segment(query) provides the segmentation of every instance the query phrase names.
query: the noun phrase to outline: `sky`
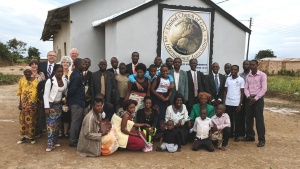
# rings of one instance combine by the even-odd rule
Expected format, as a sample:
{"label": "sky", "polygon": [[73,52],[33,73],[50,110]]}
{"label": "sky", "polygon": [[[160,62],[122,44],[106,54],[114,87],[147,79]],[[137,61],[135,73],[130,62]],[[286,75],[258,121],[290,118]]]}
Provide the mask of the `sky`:
{"label": "sky", "polygon": [[[260,49],[261,50],[271,49],[277,57],[292,58],[300,58],[300,20],[298,16],[300,15],[300,0],[294,0],[277,1],[271,0],[230,0],[223,2],[225,0],[212,0],[222,8],[238,20],[239,20],[249,28],[250,17],[254,18],[251,26],[252,31],[250,39],[249,55],[249,59],[253,59]],[[11,39],[15,38],[27,43],[27,47],[31,46],[39,49],[42,57],[46,56],[47,51],[52,50],[52,41],[48,41],[44,42],[40,40],[47,14],[48,11],[77,1],[77,0],[11,0],[0,0],[0,42],[5,43]]]}

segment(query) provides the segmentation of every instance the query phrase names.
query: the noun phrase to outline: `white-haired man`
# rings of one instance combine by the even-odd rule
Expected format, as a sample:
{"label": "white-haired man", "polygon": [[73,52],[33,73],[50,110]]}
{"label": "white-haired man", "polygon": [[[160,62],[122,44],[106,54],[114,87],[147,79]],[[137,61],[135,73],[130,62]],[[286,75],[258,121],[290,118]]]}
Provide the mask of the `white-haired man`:
{"label": "white-haired man", "polygon": [[77,48],[72,48],[70,51],[70,56],[72,60],[71,64],[70,65],[69,70],[72,70],[73,64],[74,61],[78,58],[79,54],[79,53]]}

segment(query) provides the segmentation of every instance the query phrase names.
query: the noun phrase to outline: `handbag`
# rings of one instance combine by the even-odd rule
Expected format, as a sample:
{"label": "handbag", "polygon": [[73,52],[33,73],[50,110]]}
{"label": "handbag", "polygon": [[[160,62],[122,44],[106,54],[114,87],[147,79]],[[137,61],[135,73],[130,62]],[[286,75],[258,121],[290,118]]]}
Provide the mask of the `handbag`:
{"label": "handbag", "polygon": [[138,134],[140,138],[144,141],[145,145],[143,149],[143,152],[152,152],[153,148],[153,144],[152,143],[148,143],[141,133],[140,132],[139,130],[138,133]]}
{"label": "handbag", "polygon": [[106,134],[110,131],[112,126],[110,122],[105,120],[101,120],[100,123],[100,129],[102,134]]}

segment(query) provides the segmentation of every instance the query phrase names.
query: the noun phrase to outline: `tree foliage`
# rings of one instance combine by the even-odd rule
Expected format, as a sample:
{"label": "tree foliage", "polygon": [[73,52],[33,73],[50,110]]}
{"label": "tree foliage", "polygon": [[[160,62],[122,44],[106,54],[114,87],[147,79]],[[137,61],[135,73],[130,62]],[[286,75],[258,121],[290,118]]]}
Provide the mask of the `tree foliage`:
{"label": "tree foliage", "polygon": [[32,59],[37,59],[39,62],[40,58],[40,54],[41,54],[37,48],[33,47],[30,46],[28,49],[27,54],[28,52],[28,60],[30,61]]}
{"label": "tree foliage", "polygon": [[275,56],[273,51],[270,49],[266,49],[268,50],[261,50],[256,54],[255,59],[257,60],[265,58],[270,57],[276,58],[278,56]]}
{"label": "tree foliage", "polygon": [[9,49],[13,55],[16,55],[14,56],[18,58],[16,59],[23,58],[25,53],[26,53],[27,47],[26,49],[27,43],[24,42],[16,39],[17,38],[14,38],[12,39],[7,42],[7,47],[8,45]]}
{"label": "tree foliage", "polygon": [[4,59],[2,60],[7,60],[11,62],[13,61],[13,56],[11,52],[10,52],[8,47],[6,46],[8,45],[6,45],[1,42],[0,43],[0,56],[1,60]]}

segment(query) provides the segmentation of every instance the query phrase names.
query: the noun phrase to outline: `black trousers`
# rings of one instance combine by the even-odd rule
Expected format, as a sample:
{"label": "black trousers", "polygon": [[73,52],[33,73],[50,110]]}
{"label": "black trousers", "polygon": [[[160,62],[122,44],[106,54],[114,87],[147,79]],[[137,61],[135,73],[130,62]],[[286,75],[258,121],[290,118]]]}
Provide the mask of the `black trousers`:
{"label": "black trousers", "polygon": [[226,111],[230,118],[231,126],[230,137],[239,137],[240,129],[240,116],[238,111],[237,113],[237,106],[230,106],[226,105]]}
{"label": "black trousers", "polygon": [[203,146],[210,152],[213,152],[215,150],[211,140],[210,138],[202,139],[196,137],[194,141],[192,150],[196,151],[200,149],[202,145]]}
{"label": "black trousers", "polygon": [[225,127],[222,131],[223,135],[223,139],[222,146],[226,147],[228,145],[228,141],[230,136],[231,128],[229,127]]}
{"label": "black trousers", "polygon": [[240,125],[240,129],[239,136],[245,136],[246,126],[246,122],[245,120],[246,116],[245,118],[246,112],[246,106],[247,100],[245,95],[244,94],[243,105],[241,108],[241,111],[239,113],[240,119],[239,121]]}
{"label": "black trousers", "polygon": [[246,137],[253,138],[255,137],[255,133],[253,128],[254,126],[254,118],[255,118],[257,134],[258,136],[258,140],[261,141],[265,142],[265,129],[263,112],[264,108],[264,99],[263,97],[259,99],[258,99],[255,104],[251,105],[249,105],[249,101],[247,98],[246,109]]}

